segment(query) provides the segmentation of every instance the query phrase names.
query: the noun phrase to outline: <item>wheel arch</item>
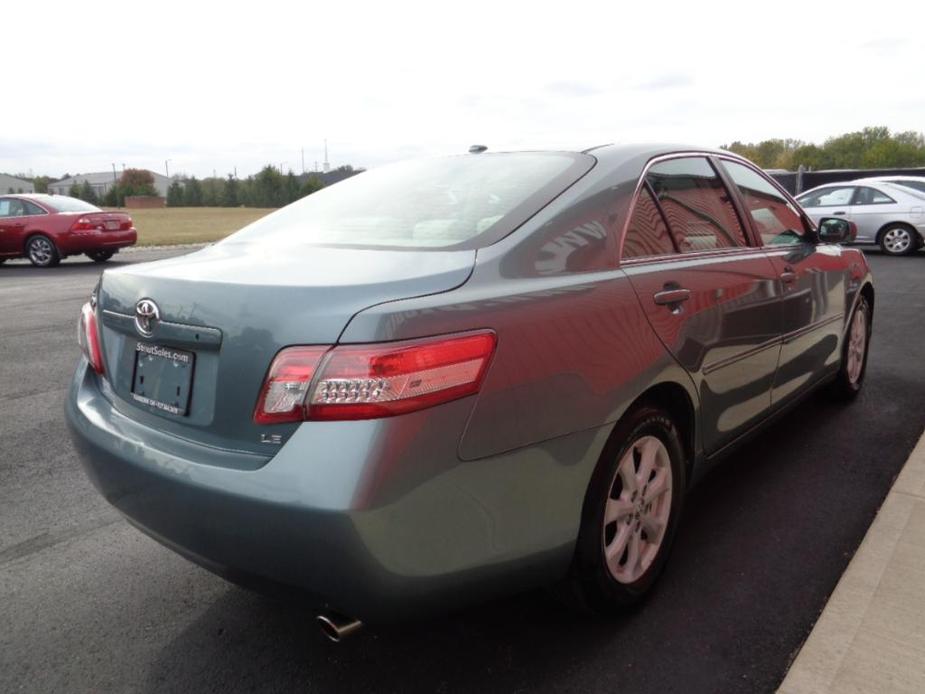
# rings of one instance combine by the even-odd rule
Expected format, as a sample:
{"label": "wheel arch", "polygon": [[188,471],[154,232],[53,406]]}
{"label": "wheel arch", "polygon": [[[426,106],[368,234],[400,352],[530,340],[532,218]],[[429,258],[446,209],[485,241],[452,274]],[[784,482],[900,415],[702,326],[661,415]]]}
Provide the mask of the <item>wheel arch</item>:
{"label": "wheel arch", "polygon": [[22,249],[21,249],[23,256],[27,255],[29,242],[36,236],[40,236],[46,238],[55,248],[60,253],[60,248],[52,234],[39,229],[32,229],[25,234],[23,238]]}
{"label": "wheel arch", "polygon": [[679,430],[686,462],[685,469],[687,483],[691,481],[694,463],[697,458],[697,436],[696,409],[687,388],[674,381],[663,381],[649,387],[630,404],[618,421],[614,423],[613,431],[617,429],[626,416],[640,406],[649,405],[664,410],[671,418]]}

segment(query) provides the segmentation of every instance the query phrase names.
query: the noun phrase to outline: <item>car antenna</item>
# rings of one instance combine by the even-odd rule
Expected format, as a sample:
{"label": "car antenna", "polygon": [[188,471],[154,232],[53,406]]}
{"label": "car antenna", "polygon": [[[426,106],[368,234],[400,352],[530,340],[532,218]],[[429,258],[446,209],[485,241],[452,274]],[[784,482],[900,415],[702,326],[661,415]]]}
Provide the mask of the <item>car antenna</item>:
{"label": "car antenna", "polygon": [[469,147],[468,152],[471,154],[479,154],[484,152],[488,149],[486,145],[474,144]]}

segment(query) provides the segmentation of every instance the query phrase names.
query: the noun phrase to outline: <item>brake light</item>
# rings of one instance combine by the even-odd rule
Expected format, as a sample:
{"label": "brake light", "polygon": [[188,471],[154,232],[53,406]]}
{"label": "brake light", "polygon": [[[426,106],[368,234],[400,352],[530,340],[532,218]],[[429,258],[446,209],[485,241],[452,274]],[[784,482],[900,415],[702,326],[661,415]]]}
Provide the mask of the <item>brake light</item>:
{"label": "brake light", "polygon": [[103,228],[102,223],[89,218],[79,218],[72,226],[70,230],[73,231],[89,231]]}
{"label": "brake light", "polygon": [[78,323],[78,342],[83,353],[96,373],[103,374],[104,370],[99,332],[96,314],[89,301],[82,306]]}
{"label": "brake light", "polygon": [[305,397],[316,369],[322,357],[330,349],[326,347],[291,347],[281,351],[274,359],[260,394],[254,416],[255,422],[259,424],[269,424],[302,420]]}
{"label": "brake light", "polygon": [[[307,420],[354,420],[387,417],[423,409],[464,397],[478,392],[495,348],[496,336],[490,330],[460,336],[367,345],[348,345],[333,347],[294,347],[283,350],[274,361],[258,402],[254,420],[260,423]],[[279,364],[300,364],[287,375]],[[268,419],[266,415],[268,406],[280,415]]]}

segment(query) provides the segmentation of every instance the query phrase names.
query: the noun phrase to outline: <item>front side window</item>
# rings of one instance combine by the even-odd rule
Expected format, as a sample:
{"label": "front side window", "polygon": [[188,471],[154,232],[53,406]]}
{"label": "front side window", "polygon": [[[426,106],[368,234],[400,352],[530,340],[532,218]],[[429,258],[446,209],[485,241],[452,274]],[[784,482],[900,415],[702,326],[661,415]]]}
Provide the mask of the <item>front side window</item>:
{"label": "front side window", "polygon": [[802,242],[806,230],[802,216],[779,190],[756,171],[740,163],[722,159],[722,165],[738,189],[749,213],[762,239],[764,245],[783,245]]}
{"label": "front side window", "polygon": [[379,168],[354,176],[302,199],[251,224],[221,243],[239,243],[300,246],[325,245],[390,248],[478,248],[495,242],[520,225],[590,169],[596,160],[588,155],[557,152],[525,152],[471,155],[410,161]]}
{"label": "front side window", "polygon": [[798,202],[804,207],[810,208],[823,207],[846,206],[850,204],[855,189],[854,186],[845,186],[826,188],[810,193],[804,195],[798,198]]}
{"label": "front side window", "polygon": [[655,163],[648,171],[647,179],[666,218],[681,252],[698,252],[730,247],[747,246],[745,233],[726,188],[708,160],[703,157],[684,157]]}
{"label": "front side window", "polygon": [[862,186],[857,188],[855,195],[852,201],[853,205],[889,204],[896,202],[891,197],[880,191],[870,187]]}
{"label": "front side window", "polygon": [[666,224],[647,186],[643,186],[637,198],[627,229],[623,247],[623,258],[632,258],[658,256],[676,253],[675,248]]}

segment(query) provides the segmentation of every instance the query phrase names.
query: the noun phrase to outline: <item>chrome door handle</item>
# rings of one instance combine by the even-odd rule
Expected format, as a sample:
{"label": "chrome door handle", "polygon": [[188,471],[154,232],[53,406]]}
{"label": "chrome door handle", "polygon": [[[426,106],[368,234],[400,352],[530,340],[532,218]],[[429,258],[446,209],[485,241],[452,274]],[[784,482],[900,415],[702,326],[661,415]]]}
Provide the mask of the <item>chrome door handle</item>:
{"label": "chrome door handle", "polygon": [[689,300],[691,294],[690,289],[680,288],[668,289],[658,292],[653,295],[653,300],[658,305],[668,305],[677,304]]}
{"label": "chrome door handle", "polygon": [[836,211],[832,213],[835,215],[846,215],[846,212],[844,211]]}

